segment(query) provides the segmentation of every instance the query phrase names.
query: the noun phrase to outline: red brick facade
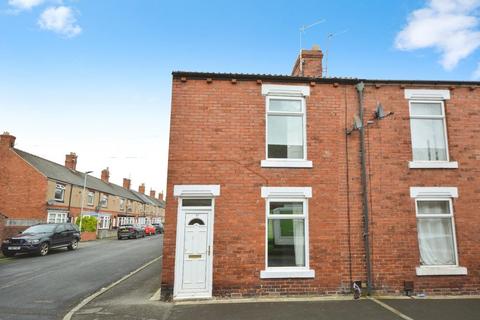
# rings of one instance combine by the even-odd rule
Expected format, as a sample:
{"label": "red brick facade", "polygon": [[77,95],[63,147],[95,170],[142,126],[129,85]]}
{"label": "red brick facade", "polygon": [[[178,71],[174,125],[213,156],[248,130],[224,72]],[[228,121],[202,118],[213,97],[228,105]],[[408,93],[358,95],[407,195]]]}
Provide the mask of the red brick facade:
{"label": "red brick facade", "polygon": [[[173,78],[167,202],[164,243],[162,286],[165,291],[172,290],[174,279],[176,226],[178,199],[173,195],[174,185],[217,184],[221,186],[221,194],[215,201],[215,215],[213,249],[213,295],[224,296],[327,294],[350,292],[352,280],[366,282],[358,130],[347,136],[344,132],[352,127],[353,117],[358,111],[358,96],[353,81],[299,78],[277,80],[268,76],[246,77],[231,75],[201,75],[176,73]],[[373,289],[378,292],[402,295],[405,281],[414,281],[415,292],[451,294],[480,294],[480,217],[475,210],[480,207],[480,187],[479,180],[480,140],[476,137],[480,120],[480,90],[465,84],[404,83],[365,81],[364,101],[366,122],[372,119],[376,104],[381,101],[386,111],[394,115],[368,125],[366,131],[367,166],[370,218],[370,239]],[[316,271],[312,279],[260,279],[260,272],[265,269],[265,201],[259,192],[263,186],[288,187],[311,186],[313,194],[309,202],[309,240],[310,268]],[[453,199],[459,265],[468,268],[468,275],[450,276],[417,276],[415,267],[419,266],[419,251],[414,198],[410,198],[410,187],[458,187],[459,198]],[[308,160],[313,162],[313,168],[262,168],[260,164],[265,158],[265,97],[260,93],[264,83],[310,86],[310,96],[306,98]],[[404,94],[404,88],[450,89],[451,97],[445,104],[450,161],[458,161],[458,169],[410,169],[408,164],[412,159],[409,106]]]}
{"label": "red brick facade", "polygon": [[[45,198],[47,190],[47,178],[40,173],[33,167],[10,149],[10,145],[1,142],[0,147],[0,170],[1,174],[0,185],[0,212],[4,213],[8,218],[27,219],[35,219],[44,220],[46,217],[46,208],[47,204]],[[6,140],[2,135],[2,141]]]}

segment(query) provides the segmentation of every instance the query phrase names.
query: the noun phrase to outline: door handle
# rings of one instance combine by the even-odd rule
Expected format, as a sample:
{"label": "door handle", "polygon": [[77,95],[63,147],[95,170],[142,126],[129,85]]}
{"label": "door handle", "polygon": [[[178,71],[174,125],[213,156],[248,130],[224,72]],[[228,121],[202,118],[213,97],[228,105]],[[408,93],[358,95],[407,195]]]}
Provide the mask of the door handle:
{"label": "door handle", "polygon": [[210,256],[210,251],[211,247],[209,244],[208,249],[208,256]]}

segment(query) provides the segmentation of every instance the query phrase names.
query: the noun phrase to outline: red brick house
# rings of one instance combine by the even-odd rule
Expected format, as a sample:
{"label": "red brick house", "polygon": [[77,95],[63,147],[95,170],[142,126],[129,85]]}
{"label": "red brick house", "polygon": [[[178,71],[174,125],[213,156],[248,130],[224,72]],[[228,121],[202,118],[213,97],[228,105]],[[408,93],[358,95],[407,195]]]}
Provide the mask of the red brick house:
{"label": "red brick house", "polygon": [[0,240],[4,233],[14,233],[34,223],[75,221],[83,207],[83,215],[98,217],[98,236],[108,235],[108,231],[123,223],[133,222],[146,223],[164,220],[164,207],[163,194],[159,195],[160,199],[155,197],[155,191],[151,190],[149,195],[145,195],[145,184],[139,185],[139,192],[130,189],[130,179],[124,179],[122,187],[109,181],[110,172],[108,168],[101,171],[101,179],[87,174],[85,196],[82,191],[85,179],[85,173],[76,170],[77,158],[75,153],[66,154],[65,165],[59,164],[15,148],[15,142],[16,138],[8,133],[3,133],[0,137],[0,211],[6,217],[0,221],[3,230],[8,230],[0,233]]}
{"label": "red brick house", "polygon": [[350,293],[353,281],[360,281],[369,292],[402,294],[407,290],[432,294],[480,294],[480,217],[476,211],[480,206],[480,140],[477,136],[480,119],[480,83],[459,81],[412,81],[323,78],[321,66],[322,52],[315,50],[302,51],[290,76],[279,75],[173,72],[171,122],[162,285],[163,294],[172,294],[174,299],[209,298],[213,296],[308,295]]}

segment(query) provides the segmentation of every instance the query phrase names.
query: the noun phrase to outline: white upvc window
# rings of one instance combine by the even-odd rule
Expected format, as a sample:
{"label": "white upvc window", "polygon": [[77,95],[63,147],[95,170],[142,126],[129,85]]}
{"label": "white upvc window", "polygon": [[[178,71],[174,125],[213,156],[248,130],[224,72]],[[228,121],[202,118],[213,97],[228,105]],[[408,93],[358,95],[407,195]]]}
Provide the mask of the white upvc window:
{"label": "white upvc window", "polygon": [[99,229],[109,229],[110,227],[111,217],[109,216],[100,216],[99,221]]}
{"label": "white upvc window", "polygon": [[106,208],[108,205],[108,195],[104,194],[102,194],[101,197],[101,202],[100,200],[101,207]]}
{"label": "white upvc window", "polygon": [[312,167],[312,162],[307,160],[306,110],[306,103],[305,96],[309,96],[309,87],[303,86],[262,85],[262,94],[266,96],[266,160],[262,160],[261,167]]}
{"label": "white upvc window", "polygon": [[444,100],[450,98],[449,90],[436,90],[406,89],[405,95],[409,102],[412,154],[412,160],[409,164],[409,168],[458,168],[458,162],[450,162],[449,156],[447,132]]}
{"label": "white upvc window", "polygon": [[262,195],[266,200],[266,223],[265,258],[265,270],[261,271],[260,278],[314,278],[314,271],[309,268],[308,214],[308,198],[311,197],[311,188],[262,187]]}
{"label": "white upvc window", "polygon": [[120,198],[120,210],[121,210],[123,211],[125,207],[125,200],[124,198]]}
{"label": "white upvc window", "polygon": [[58,183],[56,185],[54,197],[55,201],[62,202],[64,201],[65,187],[65,185]]}
{"label": "white upvc window", "polygon": [[420,187],[416,188],[411,188],[411,195],[415,197],[415,202],[420,263],[420,265],[417,269],[417,275],[421,276],[426,275],[460,275],[468,273],[466,269],[459,266],[455,229],[452,198],[458,196],[457,188],[427,187]]}
{"label": "white upvc window", "polygon": [[88,191],[87,196],[87,205],[92,206],[94,205],[94,192],[92,191]]}
{"label": "white upvc window", "polygon": [[65,212],[48,212],[47,221],[47,223],[63,223],[67,222],[67,213]]}

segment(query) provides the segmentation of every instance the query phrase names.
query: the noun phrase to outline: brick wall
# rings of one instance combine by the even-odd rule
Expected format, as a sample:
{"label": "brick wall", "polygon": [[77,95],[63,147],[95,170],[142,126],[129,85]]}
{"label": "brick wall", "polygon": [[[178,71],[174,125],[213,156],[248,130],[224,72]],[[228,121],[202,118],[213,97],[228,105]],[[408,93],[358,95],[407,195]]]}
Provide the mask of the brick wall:
{"label": "brick wall", "polygon": [[47,216],[46,207],[47,178],[41,174],[6,145],[0,144],[0,211],[11,219],[31,219],[46,220]]}
{"label": "brick wall", "polygon": [[[162,283],[164,290],[172,290],[174,271],[177,201],[173,196],[173,186],[181,184],[221,184],[221,195],[215,202],[213,289],[215,295],[240,296],[280,294],[328,294],[348,291],[352,280],[366,281],[362,215],[358,131],[345,138],[345,128],[350,128],[358,108],[358,99],[353,85],[317,84],[311,86],[311,95],[307,99],[307,133],[308,159],[314,161],[311,169],[260,168],[260,161],[265,158],[265,99],[261,94],[261,85],[254,81],[186,79],[173,78],[170,142]],[[480,155],[480,140],[474,138],[478,116],[479,91],[460,87],[452,91],[452,98],[446,105],[451,159],[459,161],[459,169],[407,169],[411,154],[408,102],[400,85],[367,85],[365,93],[365,120],[369,120],[378,101],[382,102],[386,110],[396,112],[393,116],[369,126],[367,133],[370,221],[374,288],[381,292],[401,293],[404,280],[414,280],[416,291],[451,293],[480,293],[479,271],[480,235],[474,230],[480,219],[473,209],[479,206],[478,170],[476,164]],[[316,271],[315,279],[260,279],[259,274],[265,267],[265,201],[260,195],[261,186],[312,186],[313,195],[309,202],[310,267]],[[468,268],[469,276],[416,277],[415,271],[419,260],[414,203],[409,194],[410,186],[457,186],[461,195],[454,202],[455,218],[460,265]],[[432,85],[428,88],[446,88]]]}

